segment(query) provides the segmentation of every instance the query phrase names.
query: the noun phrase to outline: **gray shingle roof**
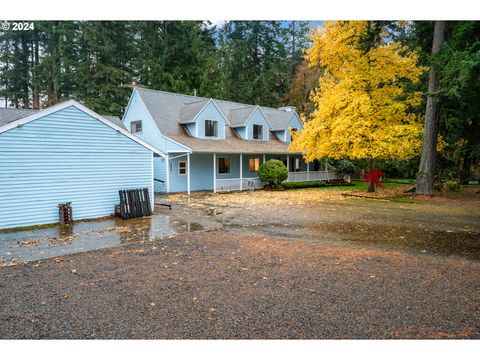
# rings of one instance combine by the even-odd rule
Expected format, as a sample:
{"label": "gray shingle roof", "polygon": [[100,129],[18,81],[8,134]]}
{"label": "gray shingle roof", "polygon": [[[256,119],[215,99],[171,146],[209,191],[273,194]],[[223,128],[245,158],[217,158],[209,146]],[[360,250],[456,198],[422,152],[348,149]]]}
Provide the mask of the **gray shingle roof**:
{"label": "gray shingle roof", "polygon": [[232,127],[239,127],[244,126],[249,117],[250,117],[257,107],[253,105],[249,105],[251,106],[247,106],[240,108],[236,109],[232,109],[229,111],[228,118],[229,122]]}
{"label": "gray shingle roof", "polygon": [[179,135],[169,135],[169,138],[186,146],[194,152],[217,153],[232,153],[255,154],[284,154],[288,153],[289,143],[282,142],[278,140],[262,141],[249,141],[241,139],[235,136],[226,137],[226,140],[219,140],[201,139],[188,136],[188,135],[181,134]]}
{"label": "gray shingle roof", "polygon": [[40,110],[28,109],[4,108],[0,108],[0,127],[17,120],[26,117],[35,113]]}
{"label": "gray shingle roof", "polygon": [[179,122],[183,124],[192,122],[196,116],[205,106],[208,102],[210,100],[201,100],[199,101],[192,102],[188,103],[185,103],[182,107],[179,117]]}
{"label": "gray shingle roof", "polygon": [[102,117],[116,125],[126,130],[128,130],[120,118],[121,117],[109,115],[102,115]]}
{"label": "gray shingle roof", "polygon": [[286,111],[282,110],[273,112],[268,108],[264,108],[263,110],[266,117],[271,127],[272,132],[273,131],[280,131],[285,129],[288,123],[293,116],[294,116],[295,112],[291,111]]}
{"label": "gray shingle roof", "polygon": [[[6,108],[0,108],[0,127],[12,122],[31,115],[42,110],[28,109]],[[127,130],[120,118],[118,116],[102,115],[102,117],[116,125],[126,130]]]}
{"label": "gray shingle roof", "polygon": [[[188,111],[188,115],[184,118],[193,118],[190,111],[199,108],[202,102],[204,104],[211,99],[206,98],[167,92],[142,88],[136,88],[136,90],[145,104],[157,126],[162,133],[168,136],[181,134],[183,133],[181,123],[186,122],[179,117],[185,109],[185,104],[192,104]],[[267,119],[273,131],[283,130],[295,112],[261,106],[262,111],[266,114],[268,113]],[[238,103],[229,101],[213,99],[224,116],[230,121],[231,114],[243,111],[247,112],[251,107],[252,113],[256,105]],[[233,122],[232,127],[241,122],[241,116],[239,115]]]}

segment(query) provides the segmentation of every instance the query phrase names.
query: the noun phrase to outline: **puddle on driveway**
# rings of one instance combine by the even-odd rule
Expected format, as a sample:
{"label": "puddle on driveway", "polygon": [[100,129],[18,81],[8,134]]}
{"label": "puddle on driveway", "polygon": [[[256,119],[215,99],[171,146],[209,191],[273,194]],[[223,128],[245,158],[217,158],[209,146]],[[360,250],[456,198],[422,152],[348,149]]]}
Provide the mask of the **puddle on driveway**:
{"label": "puddle on driveway", "polygon": [[145,241],[186,232],[203,230],[206,226],[196,222],[189,222],[176,216],[170,216],[165,214],[172,214],[165,211],[160,211],[164,214],[156,214],[150,217],[126,220],[118,218],[90,221],[81,221],[68,226],[58,226],[50,228],[0,233],[0,265],[15,261],[27,261],[59,256],[139,241]]}

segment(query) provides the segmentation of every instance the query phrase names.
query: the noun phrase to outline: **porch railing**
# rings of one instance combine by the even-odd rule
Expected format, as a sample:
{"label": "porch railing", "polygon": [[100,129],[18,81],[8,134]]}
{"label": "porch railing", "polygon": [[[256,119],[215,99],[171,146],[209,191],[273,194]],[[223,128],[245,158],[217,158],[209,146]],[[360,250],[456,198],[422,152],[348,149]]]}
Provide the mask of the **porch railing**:
{"label": "porch railing", "polygon": [[289,182],[300,182],[311,181],[330,180],[337,179],[337,175],[336,171],[328,171],[321,170],[323,171],[312,171],[308,172],[304,171],[300,172],[290,172],[286,181]]}
{"label": "porch railing", "polygon": [[[263,184],[261,180],[257,177],[255,178],[246,178],[220,179],[216,179],[216,192],[224,192],[246,190],[253,190],[263,188]],[[328,180],[337,179],[337,175],[336,171],[311,171],[309,172],[289,172],[286,182],[298,182],[313,181]],[[242,187],[239,186],[242,182]]]}
{"label": "porch railing", "polygon": [[216,179],[216,192],[240,191],[240,185],[242,182],[242,190],[253,190],[258,189],[263,187],[262,181],[258,178],[245,178],[239,179],[241,178],[225,179]]}

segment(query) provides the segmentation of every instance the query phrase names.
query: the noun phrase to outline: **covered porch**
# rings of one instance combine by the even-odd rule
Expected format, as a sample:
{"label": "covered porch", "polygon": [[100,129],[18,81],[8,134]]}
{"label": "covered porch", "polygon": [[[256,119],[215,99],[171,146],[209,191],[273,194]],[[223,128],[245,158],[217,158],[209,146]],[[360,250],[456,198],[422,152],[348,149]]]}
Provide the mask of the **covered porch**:
{"label": "covered porch", "polygon": [[300,154],[267,154],[245,153],[191,153],[169,153],[165,160],[155,164],[156,172],[156,178],[164,179],[163,192],[181,192],[202,191],[206,190],[215,192],[239,191],[261,189],[264,185],[258,176],[258,171],[261,165],[271,159],[281,160],[287,166],[289,173],[286,182],[295,182],[325,180],[336,179],[336,173],[326,168],[324,164],[318,162],[306,163]]}
{"label": "covered porch", "polygon": [[[229,171],[228,175],[223,172],[222,168],[225,167],[225,160],[224,155],[214,153],[212,156],[214,169],[213,174],[213,183],[214,185],[213,192],[221,192],[251,190],[263,188],[264,184],[259,178],[257,174],[260,165],[271,159],[281,160],[288,167],[288,178],[284,182],[298,182],[328,180],[336,179],[336,172],[328,169],[325,164],[323,168],[319,162],[311,163],[306,163],[301,155],[283,154],[263,154],[259,155],[245,154],[234,154],[239,160],[234,163],[238,163],[238,172]],[[233,156],[229,154],[230,164]]]}

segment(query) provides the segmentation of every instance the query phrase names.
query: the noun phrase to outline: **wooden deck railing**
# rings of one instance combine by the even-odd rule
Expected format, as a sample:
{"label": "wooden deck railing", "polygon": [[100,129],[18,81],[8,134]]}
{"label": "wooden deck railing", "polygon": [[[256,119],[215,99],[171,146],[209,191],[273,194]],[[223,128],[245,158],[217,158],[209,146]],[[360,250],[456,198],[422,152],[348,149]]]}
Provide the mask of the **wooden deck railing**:
{"label": "wooden deck railing", "polygon": [[336,171],[311,171],[309,172],[305,171],[300,172],[290,172],[286,181],[289,182],[300,182],[311,181],[330,180],[337,179],[337,175]]}
{"label": "wooden deck railing", "polygon": [[[220,179],[216,179],[216,192],[222,192],[246,190],[253,190],[263,188],[263,184],[261,180],[257,177],[255,178],[244,178]],[[286,182],[300,182],[311,181],[330,180],[337,179],[337,175],[336,171],[312,171],[308,172],[304,171],[305,172],[289,172]]]}

